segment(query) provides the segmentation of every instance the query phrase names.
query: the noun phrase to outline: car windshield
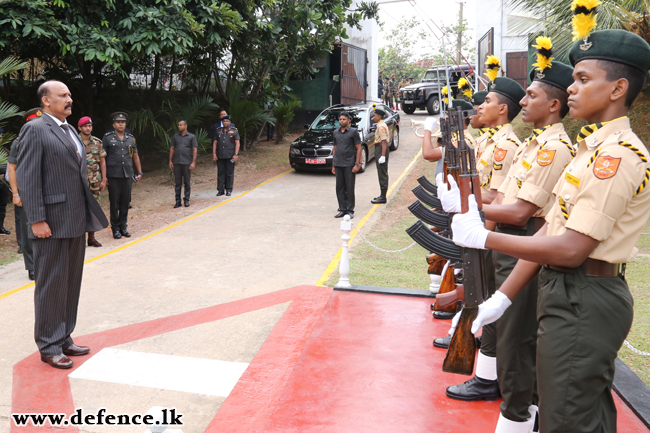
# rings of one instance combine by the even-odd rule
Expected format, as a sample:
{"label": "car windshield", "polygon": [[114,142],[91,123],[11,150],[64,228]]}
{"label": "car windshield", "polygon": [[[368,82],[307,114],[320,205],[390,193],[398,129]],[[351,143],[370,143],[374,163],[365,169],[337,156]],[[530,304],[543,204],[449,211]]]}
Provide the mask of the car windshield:
{"label": "car windshield", "polygon": [[427,71],[424,76],[423,78],[423,82],[424,80],[431,81],[437,81],[438,79],[438,71]]}
{"label": "car windshield", "polygon": [[[338,121],[339,115],[343,110],[330,110],[320,114],[318,118],[312,123],[311,130],[333,130],[339,128],[340,126]],[[361,129],[365,127],[367,110],[351,110],[346,112],[350,113],[351,126],[358,129]]]}

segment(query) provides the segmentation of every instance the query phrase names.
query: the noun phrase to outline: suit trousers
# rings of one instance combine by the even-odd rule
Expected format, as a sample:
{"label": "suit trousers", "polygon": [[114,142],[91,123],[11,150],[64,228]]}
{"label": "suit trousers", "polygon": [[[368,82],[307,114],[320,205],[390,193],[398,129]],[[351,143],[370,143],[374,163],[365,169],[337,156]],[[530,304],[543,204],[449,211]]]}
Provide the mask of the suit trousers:
{"label": "suit trousers", "polygon": [[[497,357],[497,334],[496,323],[492,323],[484,326],[483,325],[480,352],[484,355],[490,357]],[[490,296],[494,294],[496,290],[494,265],[493,260],[493,251],[489,250],[483,250],[482,252],[485,256],[488,292]]]}
{"label": "suit trousers", "polygon": [[0,180],[0,227],[2,227],[5,219],[6,213],[6,209],[8,198],[10,195],[10,191],[9,187],[5,184],[3,180]]}
{"label": "suit trousers", "polygon": [[339,207],[338,210],[342,212],[349,212],[354,211],[355,203],[355,183],[356,173],[352,173],[353,166],[341,167],[335,166],[336,186],[336,193]]}
{"label": "suit trousers", "polygon": [[[497,372],[500,390],[504,400],[500,407],[502,415],[511,421],[520,422],[526,421],[530,416],[528,409],[530,405],[538,403],[536,380],[536,343],[538,327],[536,311],[538,292],[538,279],[534,278],[514,300],[510,306],[496,323],[497,337]],[[494,258],[497,289],[501,287],[516,265],[518,259],[498,252],[493,252]],[[535,232],[535,221],[531,218],[526,229],[502,228],[497,228],[496,232],[519,236],[533,236]]]}
{"label": "suit trousers", "polygon": [[615,433],[617,428],[616,409],[612,393],[616,357],[631,327],[633,316],[633,300],[624,277],[591,277],[586,275],[583,267],[579,267],[571,274],[543,268],[539,276],[539,296],[537,306],[537,316],[539,324],[537,343],[537,372],[539,395],[540,433]]}
{"label": "suit trousers", "polygon": [[17,230],[20,234],[20,242],[19,244],[22,249],[24,262],[26,270],[34,270],[33,247],[32,241],[29,237],[29,233],[27,225],[27,217],[23,207],[18,206],[14,206],[14,209],[19,222],[17,226]]}
{"label": "suit trousers", "polygon": [[15,228],[16,240],[19,247],[20,248],[22,248],[22,235],[20,219],[20,213],[19,206],[14,205],[14,216]]}
{"label": "suit trousers", "polygon": [[389,152],[388,148],[389,144],[387,142],[387,147],[385,156],[386,160],[383,164],[379,164],[378,160],[381,157],[382,149],[381,143],[377,143],[375,146],[375,158],[380,188],[381,196],[385,197],[388,189],[389,178],[388,174]]}
{"label": "suit trousers", "polygon": [[85,234],[74,238],[49,238],[33,240],[35,273],[35,290],[34,294],[35,310],[35,325],[34,332],[35,340],[41,355],[48,357],[61,354],[63,349],[69,347],[73,342],[71,335],[76,325],[77,313],[82,278],[85,249]]}
{"label": "suit trousers", "polygon": [[232,159],[217,159],[218,175],[218,191],[220,192],[227,191],[231,192],[233,188],[234,178],[234,173],[235,163],[230,161]]}
{"label": "suit trousers", "polygon": [[181,203],[181,190],[184,183],[184,202],[189,202],[191,190],[190,182],[191,180],[191,172],[188,165],[174,164],[175,188],[175,198],[177,203]]}
{"label": "suit trousers", "polygon": [[110,207],[110,222],[112,230],[126,230],[129,207],[131,199],[132,180],[129,176],[128,178],[108,178],[108,184]]}

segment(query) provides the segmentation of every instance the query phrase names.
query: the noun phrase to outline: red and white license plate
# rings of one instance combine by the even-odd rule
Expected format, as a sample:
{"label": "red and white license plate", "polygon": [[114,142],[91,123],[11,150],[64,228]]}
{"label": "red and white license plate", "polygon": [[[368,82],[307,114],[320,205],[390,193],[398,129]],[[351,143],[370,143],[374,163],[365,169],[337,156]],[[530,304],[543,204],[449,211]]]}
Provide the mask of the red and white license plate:
{"label": "red and white license plate", "polygon": [[305,159],[305,163],[308,164],[325,164],[326,162],[327,161],[323,158],[320,158],[316,159]]}

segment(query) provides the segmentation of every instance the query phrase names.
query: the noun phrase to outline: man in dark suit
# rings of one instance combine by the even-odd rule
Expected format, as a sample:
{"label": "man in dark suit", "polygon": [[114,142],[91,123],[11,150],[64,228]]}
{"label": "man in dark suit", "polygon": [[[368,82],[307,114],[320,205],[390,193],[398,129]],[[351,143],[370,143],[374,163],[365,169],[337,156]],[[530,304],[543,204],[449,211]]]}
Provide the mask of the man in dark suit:
{"label": "man in dark suit", "polygon": [[109,225],[101,208],[88,187],[86,161],[84,148],[66,119],[71,113],[72,101],[70,92],[65,84],[57,81],[47,81],[38,88],[38,95],[44,112],[42,116],[23,126],[19,138],[20,142],[27,144],[19,146],[16,175],[33,245],[35,279],[35,339],[43,361],[56,368],[71,368],[74,363],[67,357],[89,354],[90,348],[75,345],[71,337],[75,327],[82,275],[85,249],[85,232],[101,230]]}

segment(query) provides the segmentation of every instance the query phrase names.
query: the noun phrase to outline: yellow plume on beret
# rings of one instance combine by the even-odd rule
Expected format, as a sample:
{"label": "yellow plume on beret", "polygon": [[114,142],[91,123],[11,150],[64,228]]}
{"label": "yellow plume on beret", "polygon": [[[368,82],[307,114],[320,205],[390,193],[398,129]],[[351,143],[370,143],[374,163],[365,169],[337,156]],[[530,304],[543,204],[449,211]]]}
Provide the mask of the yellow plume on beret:
{"label": "yellow plume on beret", "polygon": [[464,77],[463,77],[459,79],[458,84],[458,90],[462,92],[463,94],[469,98],[473,97],[472,96],[472,89],[470,84],[468,80]]}
{"label": "yellow plume on beret", "polygon": [[553,52],[552,47],[553,46],[550,38],[542,36],[536,37],[536,45],[531,45],[536,49],[537,61],[532,66],[536,67],[537,70],[542,71],[545,69],[552,67],[552,63],[551,63],[554,58],[552,56]]}
{"label": "yellow plume on beret", "polygon": [[487,59],[485,64],[486,68],[486,72],[485,73],[492,82],[497,76],[500,69],[500,61],[495,55],[490,55]]}
{"label": "yellow plume on beret", "polygon": [[591,31],[596,25],[597,7],[601,4],[600,0],[573,0],[571,8],[574,14],[572,19],[573,29],[573,41],[588,37]]}

